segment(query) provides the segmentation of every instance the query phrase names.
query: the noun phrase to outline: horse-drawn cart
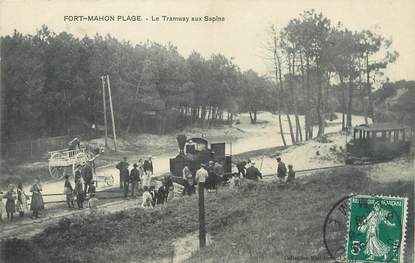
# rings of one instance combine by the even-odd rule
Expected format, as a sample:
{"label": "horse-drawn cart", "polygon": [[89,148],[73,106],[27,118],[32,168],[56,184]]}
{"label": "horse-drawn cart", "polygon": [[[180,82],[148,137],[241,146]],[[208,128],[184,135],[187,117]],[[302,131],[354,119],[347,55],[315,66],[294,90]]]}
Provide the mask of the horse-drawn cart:
{"label": "horse-drawn cart", "polygon": [[98,156],[91,151],[86,148],[79,148],[81,149],[69,150],[67,149],[49,152],[49,171],[51,176],[57,180],[63,179],[65,175],[70,175],[68,176],[74,175],[77,169],[86,165],[94,166],[94,159]]}

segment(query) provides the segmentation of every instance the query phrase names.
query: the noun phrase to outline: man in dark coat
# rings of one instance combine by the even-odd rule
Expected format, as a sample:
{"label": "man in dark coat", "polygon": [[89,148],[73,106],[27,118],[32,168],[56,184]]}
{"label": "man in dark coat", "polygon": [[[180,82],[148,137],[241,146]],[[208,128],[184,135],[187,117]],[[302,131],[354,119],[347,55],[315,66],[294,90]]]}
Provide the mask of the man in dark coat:
{"label": "man in dark coat", "polygon": [[122,170],[121,171],[121,177],[123,181],[124,196],[127,197],[128,195],[129,186],[130,178],[130,173],[128,169],[128,166],[124,166]]}
{"label": "man in dark coat", "polygon": [[137,168],[138,166],[135,162],[133,166],[133,168],[130,173],[131,191],[132,191],[131,196],[134,197],[135,197],[135,195],[138,190],[138,185],[141,179],[140,178],[140,173],[138,169]]}
{"label": "man in dark coat", "polygon": [[277,169],[277,176],[280,182],[284,182],[284,180],[287,175],[287,169],[284,162],[282,161],[280,157],[278,157],[277,160],[278,164]]}
{"label": "man in dark coat", "polygon": [[127,157],[123,157],[123,161],[119,162],[116,166],[116,167],[119,171],[120,181],[120,189],[123,189],[123,182],[122,171],[125,166],[127,166],[128,168],[129,165],[127,161]]}
{"label": "man in dark coat", "polygon": [[260,171],[255,167],[255,163],[253,162],[252,162],[250,167],[246,170],[246,173],[245,178],[248,179],[258,181],[258,178],[261,178],[262,180],[262,175]]}
{"label": "man in dark coat", "polygon": [[93,172],[92,167],[87,164],[81,169],[81,175],[83,179],[84,183],[84,194],[86,195],[87,191],[88,193],[88,188],[89,188],[91,183],[93,179]]}

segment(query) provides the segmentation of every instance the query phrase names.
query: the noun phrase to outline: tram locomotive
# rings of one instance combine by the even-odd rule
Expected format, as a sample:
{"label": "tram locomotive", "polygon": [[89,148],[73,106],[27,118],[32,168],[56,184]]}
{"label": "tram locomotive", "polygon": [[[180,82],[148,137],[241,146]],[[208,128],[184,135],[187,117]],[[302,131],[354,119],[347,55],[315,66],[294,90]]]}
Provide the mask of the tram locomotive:
{"label": "tram locomotive", "polygon": [[209,143],[206,139],[197,137],[192,138],[188,138],[184,135],[178,135],[176,139],[179,147],[179,154],[174,158],[170,158],[170,171],[173,176],[173,179],[176,183],[183,184],[184,180],[182,177],[182,172],[185,164],[187,164],[194,177],[197,169],[199,169],[201,164],[207,164],[211,161],[216,161],[223,165],[225,174],[224,175],[224,180],[231,175],[232,169],[232,156],[226,154],[225,149],[226,144],[224,142],[216,143]]}

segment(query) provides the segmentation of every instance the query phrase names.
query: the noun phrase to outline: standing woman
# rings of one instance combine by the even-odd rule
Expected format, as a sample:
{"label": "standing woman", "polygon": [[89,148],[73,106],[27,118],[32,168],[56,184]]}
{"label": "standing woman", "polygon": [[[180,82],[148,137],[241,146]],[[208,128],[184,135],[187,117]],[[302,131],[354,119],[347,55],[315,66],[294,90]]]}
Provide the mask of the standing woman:
{"label": "standing woman", "polygon": [[10,183],[8,190],[8,192],[3,196],[7,199],[6,202],[6,208],[7,218],[11,221],[13,221],[13,217],[16,210],[15,202],[17,198],[17,195],[15,191],[14,190],[14,186],[11,184]]}
{"label": "standing woman", "polygon": [[23,187],[22,183],[19,183],[17,189],[17,210],[21,219],[24,215],[24,213],[28,211],[27,200],[27,196],[23,189]]}
{"label": "standing woman", "polygon": [[42,194],[41,195],[42,187],[40,183],[39,184],[39,179],[35,179],[33,184],[30,190],[31,193],[32,191],[32,197],[31,201],[30,208],[33,212],[32,219],[35,219],[39,217],[38,214],[39,211],[43,209],[44,209],[44,204]]}

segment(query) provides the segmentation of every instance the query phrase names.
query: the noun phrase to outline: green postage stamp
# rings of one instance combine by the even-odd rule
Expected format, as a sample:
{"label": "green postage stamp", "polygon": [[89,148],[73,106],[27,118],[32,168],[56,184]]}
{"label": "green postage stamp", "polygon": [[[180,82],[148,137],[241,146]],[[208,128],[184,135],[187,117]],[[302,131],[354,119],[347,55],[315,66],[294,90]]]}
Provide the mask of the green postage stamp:
{"label": "green postage stamp", "polygon": [[374,262],[381,263],[387,262],[396,263],[402,263],[404,255],[407,209],[407,198],[397,197],[372,196],[364,195],[356,195],[351,198],[348,226],[347,253],[347,262],[354,262],[370,263]]}

